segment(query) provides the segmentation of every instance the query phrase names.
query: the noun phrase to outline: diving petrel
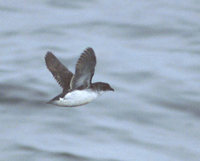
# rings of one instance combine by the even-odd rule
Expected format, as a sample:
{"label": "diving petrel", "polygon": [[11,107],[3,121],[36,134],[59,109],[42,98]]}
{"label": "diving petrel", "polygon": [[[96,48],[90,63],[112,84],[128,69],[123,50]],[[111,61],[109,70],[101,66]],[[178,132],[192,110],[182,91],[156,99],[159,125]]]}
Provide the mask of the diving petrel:
{"label": "diving petrel", "polygon": [[63,89],[62,93],[57,96],[48,102],[48,103],[60,106],[71,107],[83,105],[88,103],[99,96],[99,95],[105,91],[114,91],[114,89],[107,83],[102,82],[98,82],[92,83],[92,78],[94,74],[96,62],[96,57],[93,49],[91,48],[87,48],[81,55],[77,62],[76,67],[75,74],[74,74],[65,67],[51,52],[47,52],[45,59],[46,65],[49,70],[52,74],[58,83]]}

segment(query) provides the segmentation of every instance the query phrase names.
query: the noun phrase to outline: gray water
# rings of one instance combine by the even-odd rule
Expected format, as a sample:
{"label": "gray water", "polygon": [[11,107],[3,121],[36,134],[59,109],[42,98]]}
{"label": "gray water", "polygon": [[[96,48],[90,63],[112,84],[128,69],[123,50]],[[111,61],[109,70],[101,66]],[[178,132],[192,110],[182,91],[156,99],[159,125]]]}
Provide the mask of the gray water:
{"label": "gray water", "polygon": [[[0,161],[7,161],[141,161],[200,161],[200,31],[200,2],[196,0],[168,0],[151,0],[147,1],[139,0],[78,0],[74,1],[64,0],[55,1],[51,0],[14,0],[0,2]],[[89,104],[75,108],[58,107],[46,104],[46,102],[60,93],[61,89],[45,66],[44,57],[47,51],[52,51],[73,73],[77,59],[86,47],[93,47],[97,57],[97,65],[93,81],[104,81],[110,83],[116,92],[108,92]]]}

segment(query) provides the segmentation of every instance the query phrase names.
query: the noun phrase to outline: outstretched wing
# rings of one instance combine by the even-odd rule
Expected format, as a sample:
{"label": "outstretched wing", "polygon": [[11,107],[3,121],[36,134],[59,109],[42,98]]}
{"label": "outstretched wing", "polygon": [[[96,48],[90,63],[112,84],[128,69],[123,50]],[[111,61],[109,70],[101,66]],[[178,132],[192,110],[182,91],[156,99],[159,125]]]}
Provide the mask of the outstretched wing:
{"label": "outstretched wing", "polygon": [[78,61],[77,60],[75,75],[73,77],[70,85],[71,89],[84,88],[86,88],[90,86],[91,81],[94,74],[96,62],[96,57],[94,52],[92,48],[87,48],[81,55]]}
{"label": "outstretched wing", "polygon": [[67,69],[56,57],[56,56],[53,55],[53,53],[49,52],[48,51],[45,57],[46,67],[47,65],[47,67],[54,77],[58,83],[63,89],[64,90],[68,90],[70,88],[70,84],[72,76],[73,76],[72,72]]}

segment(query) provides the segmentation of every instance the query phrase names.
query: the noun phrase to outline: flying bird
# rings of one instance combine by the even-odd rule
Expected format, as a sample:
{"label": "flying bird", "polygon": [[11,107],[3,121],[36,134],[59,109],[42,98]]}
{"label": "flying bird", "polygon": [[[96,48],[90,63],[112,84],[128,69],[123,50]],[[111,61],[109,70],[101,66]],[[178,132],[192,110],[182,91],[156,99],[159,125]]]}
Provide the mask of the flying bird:
{"label": "flying bird", "polygon": [[94,50],[92,48],[88,48],[84,50],[84,51],[81,55],[76,64],[75,74],[74,74],[65,67],[52,52],[47,52],[45,59],[46,65],[47,67],[63,90],[62,93],[50,100],[48,103],[53,104],[59,106],[69,107],[73,107],[87,104],[88,103],[95,99],[100,95],[106,91],[114,91],[114,89],[107,83],[102,82],[98,82],[92,83],[92,78],[94,74],[95,70],[96,62],[96,58]]}

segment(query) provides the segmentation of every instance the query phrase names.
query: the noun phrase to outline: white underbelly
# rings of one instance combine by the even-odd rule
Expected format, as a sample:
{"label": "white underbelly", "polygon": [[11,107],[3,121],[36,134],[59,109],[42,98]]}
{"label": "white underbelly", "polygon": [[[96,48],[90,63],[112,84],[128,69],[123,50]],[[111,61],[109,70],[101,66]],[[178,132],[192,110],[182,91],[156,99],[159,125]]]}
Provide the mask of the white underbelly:
{"label": "white underbelly", "polygon": [[90,102],[96,98],[97,98],[98,94],[97,92],[94,92],[88,89],[89,90],[76,90],[72,92],[68,93],[62,98],[61,98],[55,102],[57,105],[62,106],[77,106],[86,104]]}

